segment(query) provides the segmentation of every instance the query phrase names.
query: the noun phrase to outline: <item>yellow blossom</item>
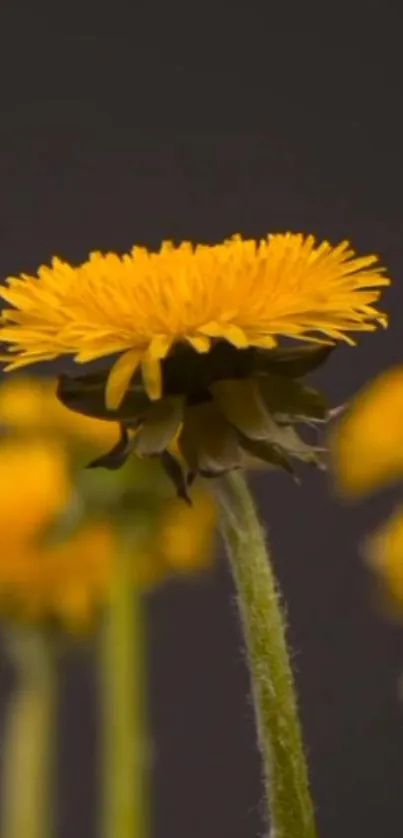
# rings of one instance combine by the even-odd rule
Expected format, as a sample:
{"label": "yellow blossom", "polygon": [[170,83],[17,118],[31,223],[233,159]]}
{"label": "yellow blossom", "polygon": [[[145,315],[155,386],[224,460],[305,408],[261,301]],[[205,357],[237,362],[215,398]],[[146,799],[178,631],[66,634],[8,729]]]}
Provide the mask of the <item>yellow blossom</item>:
{"label": "yellow blossom", "polygon": [[[45,538],[50,527],[63,516],[74,498],[74,490],[68,475],[68,461],[65,448],[55,442],[28,438],[23,440],[7,439],[0,448],[0,523],[2,542],[0,561],[0,608],[4,614],[26,619],[57,618],[80,624],[88,619],[90,613],[99,602],[100,586],[104,598],[106,583],[109,579],[111,562],[113,556],[111,528],[109,524],[91,524],[81,529],[71,537],[48,542]],[[106,574],[106,556],[108,561]]]}
{"label": "yellow blossom", "polygon": [[70,447],[75,442],[88,445],[100,450],[109,448],[117,442],[119,431],[117,423],[91,418],[67,409],[57,398],[57,378],[17,375],[4,378],[0,385],[0,423],[7,426],[14,431],[19,431],[48,437],[56,437]]}
{"label": "yellow blossom", "polygon": [[[331,449],[335,476],[338,490],[345,496],[356,497],[384,487],[395,482],[403,477],[403,365],[396,365],[377,376],[353,399],[349,408],[331,436]],[[366,539],[363,552],[377,576],[387,597],[389,613],[403,608],[403,508],[399,507],[391,517]]]}
{"label": "yellow blossom", "polygon": [[201,488],[195,488],[192,493],[192,506],[188,507],[176,498],[171,496],[160,498],[150,521],[144,520],[141,526],[135,528],[132,537],[128,531],[126,538],[126,549],[132,550],[132,582],[136,589],[146,591],[152,588],[171,577],[182,577],[190,575],[211,566],[214,554],[215,530],[217,515],[215,504],[210,494]]}
{"label": "yellow blossom", "polygon": [[[74,485],[70,481],[66,447],[55,440],[27,436],[22,438],[7,437],[0,447],[0,526],[2,537],[2,548],[0,556],[0,612],[3,617],[23,620],[58,621],[70,631],[89,629],[94,617],[108,599],[115,561],[119,561],[120,548],[119,531],[112,518],[81,520],[69,530],[63,531],[64,516],[75,499]],[[213,503],[207,492],[195,490],[193,510],[181,506],[175,498],[155,499],[155,509],[151,517],[142,519],[142,534],[136,528],[132,536],[126,535],[128,548],[132,550],[132,579],[134,588],[147,589],[172,574],[189,572],[211,562],[215,514]]]}
{"label": "yellow blossom", "polygon": [[160,362],[177,342],[186,343],[199,353],[209,352],[213,342],[221,338],[240,350],[250,346],[273,348],[279,335],[301,339],[351,340],[347,332],[373,329],[385,318],[372,306],[379,298],[379,286],[389,284],[373,255],[357,257],[346,241],[333,248],[327,241],[317,246],[313,237],[287,233],[272,235],[257,243],[237,236],[216,246],[164,243],[157,254],[137,246],[127,255],[92,253],[88,261],[75,268],[57,258],[50,267],[40,267],[37,277],[24,274],[18,278],[9,278],[0,295],[12,308],[4,309],[1,340],[9,344],[12,354],[8,369],[69,354],[81,363],[115,353],[120,354],[112,369],[107,388],[107,400],[111,409],[118,406],[137,367],[141,366],[146,389],[151,398],[160,398],[162,388]]}
{"label": "yellow blossom", "polygon": [[137,551],[134,561],[134,577],[137,584],[148,587],[159,582],[170,575],[187,575],[202,569],[211,563],[214,550],[215,527],[217,515],[215,506],[210,494],[201,489],[195,489],[192,494],[192,507],[188,507],[175,498],[168,500],[161,509],[158,521],[158,534],[154,532],[146,542],[142,550]]}
{"label": "yellow blossom", "polygon": [[110,523],[104,522],[88,523],[68,537],[48,544],[38,544],[33,541],[20,544],[10,543],[0,565],[0,606],[5,616],[31,621],[46,620],[58,621],[67,629],[72,631],[88,629],[98,608],[105,602],[116,552],[116,541]]}
{"label": "yellow blossom", "polygon": [[352,402],[347,412],[338,424],[331,440],[331,444],[335,475],[339,489],[344,494],[353,496],[365,493],[388,484],[403,476],[403,366],[399,365],[384,372],[362,390]]}
{"label": "yellow blossom", "polygon": [[212,554],[212,544],[216,519],[216,510],[210,495],[204,490],[194,490],[192,497],[192,508],[187,507],[177,499],[172,500],[165,508],[162,513],[160,526],[161,548],[167,566],[178,571],[189,571],[205,564],[206,558]]}
{"label": "yellow blossom", "polygon": [[62,512],[71,500],[72,491],[68,476],[66,456],[62,448],[55,443],[27,439],[23,441],[9,441],[0,447],[0,527],[2,546],[1,554],[8,560],[6,555],[10,545],[15,542],[19,543],[38,537],[50,520]]}
{"label": "yellow blossom", "polygon": [[[324,361],[338,339],[353,343],[351,332],[371,331],[387,320],[374,304],[379,300],[380,287],[390,283],[374,255],[357,257],[347,241],[333,247],[326,241],[316,245],[314,237],[288,233],[272,235],[258,242],[236,236],[215,246],[163,243],[157,254],[137,246],[127,255],[92,253],[87,261],[75,268],[55,258],[50,267],[40,267],[37,277],[25,275],[8,279],[0,294],[9,307],[2,309],[0,340],[7,346],[8,369],[70,355],[80,364],[104,358],[104,368],[97,373],[85,371],[81,377],[60,376],[57,393],[62,403],[87,416],[120,422],[121,437],[109,453],[94,462],[113,469],[120,466],[133,448],[141,457],[160,456],[180,495],[188,498],[188,486],[196,473],[211,477],[242,465],[246,454],[290,471],[289,457],[321,465],[319,449],[302,441],[294,428],[298,422],[324,421],[328,409],[321,395],[297,381]],[[280,336],[305,342],[300,346],[277,347]]]}
{"label": "yellow blossom", "polygon": [[394,513],[375,533],[370,536],[365,545],[365,554],[372,568],[377,574],[384,590],[391,605],[397,606],[401,610],[403,606],[403,508],[399,507]]}

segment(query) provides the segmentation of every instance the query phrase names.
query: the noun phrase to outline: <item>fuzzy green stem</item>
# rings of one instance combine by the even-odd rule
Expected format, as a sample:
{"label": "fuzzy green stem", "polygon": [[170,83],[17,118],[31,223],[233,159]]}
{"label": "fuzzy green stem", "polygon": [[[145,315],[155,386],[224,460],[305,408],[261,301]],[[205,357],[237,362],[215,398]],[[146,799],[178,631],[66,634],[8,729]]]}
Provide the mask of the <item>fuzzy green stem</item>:
{"label": "fuzzy green stem", "polygon": [[304,756],[293,677],[287,649],[285,625],[276,582],[269,559],[264,535],[257,517],[252,497],[242,474],[233,472],[221,479],[221,488],[217,492],[220,508],[221,529],[226,543],[236,587],[248,658],[260,748],[263,762],[266,792],[273,838],[316,838],[314,811],[310,795],[307,768]]}
{"label": "fuzzy green stem", "polygon": [[103,789],[101,803],[101,833],[104,838],[148,838],[147,746],[146,737],[145,703],[146,675],[144,658],[143,605],[141,593],[134,590],[132,579],[132,555],[123,553],[116,563],[109,605],[106,612],[101,645],[101,682],[100,699],[102,704],[103,772]]}
{"label": "fuzzy green stem", "polygon": [[6,722],[5,739],[2,758],[3,766],[1,817],[1,838],[49,838],[52,833],[52,803],[55,795],[52,788],[53,766],[53,753],[55,741],[55,727],[54,723],[56,667],[52,640],[44,632],[26,629],[9,635],[11,653],[16,667],[17,684],[11,698]]}

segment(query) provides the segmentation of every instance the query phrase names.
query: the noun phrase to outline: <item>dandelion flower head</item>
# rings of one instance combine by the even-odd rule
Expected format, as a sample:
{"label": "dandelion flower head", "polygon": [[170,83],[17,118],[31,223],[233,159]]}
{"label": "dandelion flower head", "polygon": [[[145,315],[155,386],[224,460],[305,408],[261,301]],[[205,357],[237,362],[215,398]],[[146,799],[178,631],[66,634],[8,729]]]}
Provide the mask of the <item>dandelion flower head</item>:
{"label": "dandelion flower head", "polygon": [[[69,518],[69,513],[76,501],[75,486],[71,481],[66,447],[51,440],[29,437],[4,439],[0,448],[0,525],[2,536],[2,546],[0,558],[0,614],[3,619],[33,622],[50,623],[70,632],[82,632],[91,629],[108,599],[115,565],[120,553],[120,537],[112,519],[105,516]],[[186,575],[209,565],[212,561],[214,530],[216,515],[212,499],[205,491],[197,490],[192,510],[178,502],[176,498],[155,499],[150,520],[142,517],[143,535],[137,529],[132,539],[127,538],[127,545],[132,554],[132,586],[139,590],[146,590],[173,575]],[[139,507],[138,516],[145,514]]]}
{"label": "dandelion flower head", "polygon": [[106,599],[116,552],[116,545],[112,528],[107,521],[87,523],[66,538],[48,544],[30,543],[12,545],[15,549],[8,552],[0,566],[0,609],[5,617],[26,621],[52,622],[71,632],[86,631],[93,625],[96,616]]}
{"label": "dandelion flower head", "polygon": [[70,501],[72,492],[65,453],[59,445],[42,441],[28,439],[24,441],[10,440],[2,444],[0,450],[0,524],[2,543],[2,552],[6,554],[10,544],[36,538],[52,518],[61,514]]}
{"label": "dandelion flower head", "polygon": [[372,306],[379,298],[379,287],[388,283],[374,256],[357,257],[346,241],[334,248],[326,241],[316,247],[314,237],[288,233],[269,236],[258,243],[236,236],[216,246],[164,243],[156,254],[137,246],[127,255],[93,253],[81,266],[73,267],[59,259],[54,259],[51,267],[40,267],[37,277],[26,275],[8,280],[0,295],[12,308],[4,310],[1,340],[9,344],[12,355],[9,368],[72,354],[79,363],[121,352],[110,377],[107,398],[111,408],[118,405],[136,368],[141,365],[146,388],[151,398],[159,398],[162,386],[160,362],[177,342],[187,344],[200,353],[207,353],[215,340],[222,339],[239,349],[251,346],[273,348],[279,335],[300,339],[350,340],[348,332],[374,329],[385,318]]}
{"label": "dandelion flower head", "polygon": [[382,590],[385,594],[389,612],[397,612],[401,615],[403,608],[403,509],[401,504],[388,519],[373,533],[367,538],[364,547],[365,556],[371,568],[377,575]]}
{"label": "dandelion flower head", "polygon": [[[91,375],[86,367],[83,376],[60,376],[58,396],[71,409],[101,419],[117,420],[121,425],[121,437],[109,457],[96,462],[115,469],[133,448],[141,456],[161,456],[180,493],[185,494],[189,475],[196,473],[212,476],[240,466],[243,452],[289,470],[287,455],[314,463],[317,453],[299,439],[294,426],[300,420],[324,419],[327,410],[319,396],[296,380],[323,362],[336,341],[355,343],[350,333],[374,330],[379,325],[386,325],[386,318],[376,307],[381,287],[390,283],[374,255],[357,257],[347,241],[333,247],[326,241],[316,245],[314,237],[291,233],[271,235],[258,242],[237,236],[213,246],[163,243],[158,253],[137,246],[127,255],[92,253],[87,261],[75,268],[55,258],[50,267],[40,267],[37,277],[25,275],[8,279],[0,294],[7,306],[2,310],[0,339],[6,347],[7,370],[71,355],[79,365],[101,359],[102,371]],[[280,337],[300,342],[291,347],[278,347]],[[180,455],[181,463],[172,460],[174,448]],[[177,477],[184,464],[185,478]],[[135,442],[128,431],[135,430]]]}
{"label": "dandelion flower head", "polygon": [[94,612],[95,605],[99,605],[101,589],[103,597],[113,555],[110,526],[96,522],[88,523],[69,537],[48,540],[47,535],[54,523],[62,519],[74,497],[74,490],[69,478],[68,465],[65,449],[54,442],[35,439],[16,440],[10,439],[2,443],[0,450],[0,524],[2,536],[2,545],[0,561],[0,610],[3,616],[19,619],[60,620],[65,623],[82,627]]}
{"label": "dandelion flower head", "polygon": [[352,401],[346,413],[339,422],[331,438],[331,447],[334,472],[339,491],[343,494],[351,496],[358,496],[387,485],[403,477],[403,365],[397,365],[382,373],[367,385],[363,389]]}
{"label": "dandelion flower head", "polygon": [[[403,366],[399,364],[388,369],[377,376],[365,386],[351,402],[347,411],[331,434],[330,441],[334,475],[338,492],[344,497],[357,498],[395,483],[403,478]],[[401,504],[390,517],[368,536],[364,543],[363,552],[372,570],[376,573],[389,615],[401,615],[403,604],[403,509]]]}

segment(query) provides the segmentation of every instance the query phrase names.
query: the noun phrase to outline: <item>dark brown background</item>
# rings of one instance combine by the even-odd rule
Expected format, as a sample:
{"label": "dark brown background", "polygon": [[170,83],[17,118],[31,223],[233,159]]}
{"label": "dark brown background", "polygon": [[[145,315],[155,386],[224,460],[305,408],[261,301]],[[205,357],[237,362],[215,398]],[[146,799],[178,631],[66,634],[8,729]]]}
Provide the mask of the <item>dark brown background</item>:
{"label": "dark brown background", "polygon": [[[2,105],[0,135],[0,275],[33,270],[56,253],[74,262],[83,259],[91,248],[126,250],[135,242],[156,247],[162,238],[216,241],[234,232],[258,238],[269,230],[306,231],[335,242],[347,236],[361,252],[378,251],[396,281],[384,299],[393,319],[390,331],[361,339],[358,349],[341,348],[317,378],[335,404],[346,398],[373,373],[402,357],[403,328],[402,89],[398,22],[368,5],[360,28],[338,5],[326,20],[302,10],[297,20],[286,7],[293,25],[232,13],[220,20],[206,9],[187,21],[167,10],[164,19],[150,6],[129,20],[117,6],[110,20],[98,11],[95,19],[108,35],[93,35],[94,17],[83,11],[72,35],[72,19],[53,20],[37,10],[24,17],[11,5],[0,12],[11,35],[1,55]],[[395,499],[392,492],[352,509],[336,501],[326,478],[308,471],[301,489],[282,477],[255,476],[254,486],[270,535],[290,618],[290,630],[321,838],[399,838],[403,829],[403,707],[397,701],[397,681],[403,662],[403,630],[386,622],[375,605],[371,583],[356,549],[361,537],[383,517]],[[245,670],[231,583],[222,556],[213,574],[186,584],[172,584],[149,597],[150,697],[154,741],[155,834],[157,838],[246,838],[262,833],[259,774]],[[62,714],[63,736],[60,762],[61,838],[90,838],[96,789],[91,770],[95,741],[92,660],[86,655],[69,663]],[[1,703],[5,703],[10,673],[3,663]]]}

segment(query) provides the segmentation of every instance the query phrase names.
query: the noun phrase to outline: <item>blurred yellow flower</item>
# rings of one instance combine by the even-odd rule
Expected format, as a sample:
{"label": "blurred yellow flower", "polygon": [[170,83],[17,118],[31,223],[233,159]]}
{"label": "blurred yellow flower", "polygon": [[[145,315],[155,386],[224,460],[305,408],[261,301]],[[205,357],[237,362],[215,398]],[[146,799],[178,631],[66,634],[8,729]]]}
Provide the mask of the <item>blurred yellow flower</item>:
{"label": "blurred yellow flower", "polygon": [[4,616],[31,621],[57,621],[70,631],[89,629],[92,623],[96,612],[104,602],[111,576],[112,563],[116,554],[116,541],[110,524],[106,521],[86,524],[71,536],[53,543],[38,545],[33,542],[9,545],[10,550],[3,554],[0,566],[0,607]]}
{"label": "blurred yellow flower", "polygon": [[172,575],[188,575],[204,568],[211,564],[214,552],[215,523],[217,518],[215,505],[210,494],[201,489],[195,489],[192,495],[192,507],[187,506],[179,498],[169,498],[161,508],[157,524],[158,530],[150,533],[146,538],[142,549],[138,549],[134,558],[134,580],[137,585],[148,588]]}
{"label": "blurred yellow flower", "polygon": [[373,534],[367,540],[364,546],[365,555],[371,567],[378,575],[389,601],[401,610],[403,606],[403,507],[399,507],[391,517]]}
{"label": "blurred yellow flower", "polygon": [[42,531],[52,519],[63,511],[71,499],[72,489],[68,477],[67,462],[64,450],[54,442],[27,439],[25,440],[8,440],[0,447],[0,527],[2,546],[1,554],[7,562],[7,552],[10,545],[39,537]]}
{"label": "blurred yellow flower", "polygon": [[68,462],[65,449],[54,441],[27,439],[9,439],[0,447],[0,524],[2,543],[0,558],[0,609],[3,614],[26,619],[44,619],[57,618],[80,624],[87,621],[95,605],[105,593],[105,587],[110,574],[113,539],[109,524],[88,524],[71,537],[47,542],[46,536],[49,529],[66,511],[74,499],[74,489],[68,475]]}
{"label": "blurred yellow flower", "polygon": [[[397,365],[382,373],[367,385],[352,401],[347,411],[332,434],[330,439],[335,479],[340,494],[349,497],[356,497],[384,487],[403,478],[403,365]],[[403,507],[399,507],[391,517],[366,539],[364,546],[364,554],[387,596],[389,613],[392,605],[400,611],[403,607]]]}
{"label": "blurred yellow flower", "polygon": [[162,549],[168,567],[174,570],[184,572],[206,565],[206,557],[211,556],[214,531],[216,520],[216,510],[211,495],[202,490],[195,490],[192,496],[192,507],[184,505],[180,499],[174,498],[162,512],[160,534]]}
{"label": "blurred yellow flower", "polygon": [[100,450],[105,450],[116,444],[119,437],[118,423],[88,417],[70,410],[63,405],[56,396],[57,379],[18,375],[4,378],[0,386],[0,424],[8,425],[12,430],[56,436],[63,440],[70,448],[73,442],[88,445]]}
{"label": "blurred yellow flower", "polygon": [[331,438],[331,447],[335,478],[340,492],[351,496],[363,494],[384,486],[403,476],[403,365],[398,365],[381,374],[358,394],[339,423]]}
{"label": "blurred yellow flower", "polygon": [[[68,630],[83,630],[90,627],[96,614],[107,601],[115,562],[120,560],[120,536],[112,517],[95,520],[84,518],[69,531],[63,531],[64,517],[76,499],[74,484],[70,481],[67,449],[54,438],[27,437],[6,438],[0,448],[0,528],[2,540],[0,559],[0,613],[7,619],[58,621]],[[211,562],[215,519],[215,508],[209,495],[200,489],[194,492],[194,505],[191,510],[174,498],[156,498],[156,506],[151,518],[142,520],[142,534],[135,528],[132,534],[128,531],[125,548],[132,551],[132,581],[136,588],[147,589],[170,575],[191,572]]]}

